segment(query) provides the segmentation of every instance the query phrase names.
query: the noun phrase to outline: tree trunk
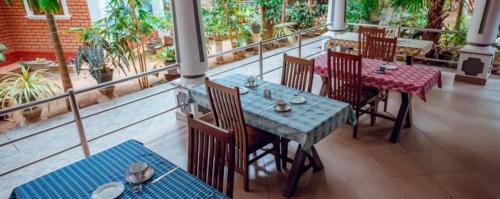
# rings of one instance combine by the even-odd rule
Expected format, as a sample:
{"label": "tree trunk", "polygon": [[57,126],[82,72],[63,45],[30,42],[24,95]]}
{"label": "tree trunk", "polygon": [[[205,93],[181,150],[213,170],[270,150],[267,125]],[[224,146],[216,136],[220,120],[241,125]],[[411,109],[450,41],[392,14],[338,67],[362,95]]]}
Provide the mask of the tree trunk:
{"label": "tree trunk", "polygon": [[459,6],[457,11],[457,15],[454,28],[456,31],[460,31],[461,27],[461,25],[463,17],[462,18],[464,7],[464,0],[458,0],[459,5],[457,6]]}
{"label": "tree trunk", "polygon": [[64,91],[66,91],[69,89],[73,88],[66,61],[60,40],[58,33],[56,22],[53,14],[46,14],[49,30],[53,44],[54,49],[59,68],[59,72],[63,87]]}
{"label": "tree trunk", "polygon": [[267,7],[263,5],[262,7],[261,5],[261,13],[262,17],[261,17],[264,30],[264,39],[268,39],[273,37],[273,30],[274,24],[268,20],[265,19],[267,19],[266,14]]}
{"label": "tree trunk", "polygon": [[286,21],[286,12],[287,4],[287,0],[283,0],[282,4],[281,13],[281,23],[285,23]]}
{"label": "tree trunk", "polygon": [[[430,6],[428,12],[427,20],[427,24],[425,28],[434,29],[442,29],[443,27],[443,23],[444,19],[449,15],[444,13],[444,8],[445,0],[430,0]],[[438,44],[440,36],[440,33],[432,32],[428,32],[424,34],[424,39],[433,41],[436,44]]]}

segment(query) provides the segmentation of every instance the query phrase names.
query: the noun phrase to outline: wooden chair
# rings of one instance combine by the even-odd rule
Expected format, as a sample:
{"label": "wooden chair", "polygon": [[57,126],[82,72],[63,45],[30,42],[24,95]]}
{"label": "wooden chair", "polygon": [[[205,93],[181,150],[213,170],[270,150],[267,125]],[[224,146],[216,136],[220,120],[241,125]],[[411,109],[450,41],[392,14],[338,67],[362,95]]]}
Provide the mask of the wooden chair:
{"label": "wooden chair", "polygon": [[[235,148],[235,143],[234,132],[231,130],[227,131],[204,121],[198,119],[194,119],[193,115],[189,115],[188,120],[189,135],[188,136],[188,172],[205,182],[219,191],[223,192],[223,188],[226,188],[225,194],[232,199],[233,193],[235,158],[234,160]],[[225,171],[225,167],[227,164],[227,171]]]}
{"label": "wooden chair", "polygon": [[[364,113],[370,113],[372,125],[374,123],[376,115],[375,115],[378,103],[378,90],[371,90],[363,89],[362,82],[362,60],[361,56],[341,53],[328,50],[328,74],[328,86],[330,87],[328,96],[333,99],[349,103],[352,105],[355,110],[357,119]],[[353,128],[353,137],[356,138],[358,129],[358,123]],[[367,106],[369,107],[366,109],[362,109]]]}
{"label": "wooden chair", "polygon": [[[379,37],[368,35],[366,43],[367,45],[367,58],[376,59],[380,59],[380,57],[383,61],[390,62],[395,62],[396,56],[397,38],[387,38]],[[379,101],[384,102],[384,112],[387,112],[388,103],[389,95],[389,90],[384,90],[380,92]]]}
{"label": "wooden chair", "polygon": [[288,87],[307,92],[311,92],[312,88],[313,79],[314,73],[314,60],[309,60],[291,56],[284,54],[284,60],[282,72],[281,84]]}
{"label": "wooden chair", "polygon": [[[281,85],[296,89],[305,92],[311,92],[312,90],[314,71],[314,60],[310,60],[304,59],[298,57],[290,56],[285,53],[283,60],[283,65],[281,81]],[[281,152],[282,158],[281,162],[283,168],[286,168],[288,159],[287,155],[288,151],[288,144],[290,140],[282,138],[281,141]]]}
{"label": "wooden chair", "polygon": [[368,35],[376,37],[385,37],[385,32],[386,32],[385,28],[367,27],[361,26],[359,27],[358,42],[358,51],[360,55],[364,58],[368,58],[368,52],[369,48],[367,46],[367,37]]}
{"label": "wooden chair", "polygon": [[[278,172],[281,171],[279,147],[280,142],[279,137],[272,134],[245,124],[240,98],[239,88],[232,88],[213,82],[206,78],[205,83],[208,97],[216,125],[224,129],[230,129],[234,130],[236,143],[235,164],[235,170],[244,176],[244,190],[249,192],[249,165],[264,156],[270,153],[274,154]],[[265,151],[252,159],[249,158],[250,154],[256,153],[260,149]],[[274,146],[270,149],[265,149],[263,148],[271,143]]]}

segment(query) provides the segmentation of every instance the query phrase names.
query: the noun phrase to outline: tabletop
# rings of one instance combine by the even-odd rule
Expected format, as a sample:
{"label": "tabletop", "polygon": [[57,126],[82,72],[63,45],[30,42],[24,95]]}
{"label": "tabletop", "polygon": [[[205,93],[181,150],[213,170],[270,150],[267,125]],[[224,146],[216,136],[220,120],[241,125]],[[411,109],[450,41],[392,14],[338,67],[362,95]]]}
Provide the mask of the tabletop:
{"label": "tabletop", "polygon": [[[241,101],[246,124],[247,124],[285,138],[298,142],[306,152],[314,145],[347,122],[356,124],[356,119],[351,105],[346,103],[334,100],[305,92],[302,93],[297,90],[277,84],[257,79],[258,87],[250,89],[248,93],[241,96]],[[297,94],[306,98],[306,103],[297,105],[291,103],[291,111],[287,112],[277,112],[273,110],[274,102],[272,99],[265,98],[263,94],[264,89],[271,90],[273,99],[280,99],[289,100]],[[201,84],[190,89],[190,97],[198,104],[204,107],[209,107],[205,84]],[[248,76],[238,74],[234,74],[215,80],[217,82],[232,87],[243,87]]]}
{"label": "tabletop", "polygon": [[[403,54],[406,52],[411,51],[411,49],[417,49],[419,50],[411,53],[415,54],[423,55],[425,54],[431,50],[433,46],[433,42],[428,40],[406,39],[408,38],[398,38],[397,44],[398,50],[397,48],[398,54]],[[357,48],[357,43],[359,38],[359,34],[354,32],[347,32],[342,34],[336,35],[331,39],[336,40],[338,40],[347,41],[355,44],[355,46],[349,46]]]}
{"label": "tabletop", "polygon": [[[398,66],[398,69],[394,70],[386,70],[385,74],[376,73],[377,68],[382,64],[383,61],[363,58],[362,63],[362,81],[364,86],[369,86],[384,89],[393,90],[399,92],[403,92],[420,97],[422,100],[426,101],[426,96],[424,95],[436,85],[440,88],[442,87],[441,72],[439,70],[427,67],[415,66],[410,66],[398,63],[391,63],[389,64]],[[324,77],[328,77],[327,58],[326,52],[314,58],[315,62],[315,73]]]}
{"label": "tabletop", "polygon": [[[131,164],[135,162],[146,162],[155,170],[154,179],[169,171],[177,167],[177,166],[148,149],[137,141],[133,140],[128,141],[85,159],[55,171],[15,188],[12,193],[10,198],[58,198],[65,199],[90,198],[93,191],[103,184],[111,182],[121,182],[126,183],[124,177],[126,168]],[[154,184],[150,183],[143,184],[143,189],[140,193],[135,193],[130,190],[130,186],[126,184],[124,193],[118,198],[205,198],[209,196],[212,198],[227,198],[225,195],[206,184],[182,169],[177,169],[173,172]]]}

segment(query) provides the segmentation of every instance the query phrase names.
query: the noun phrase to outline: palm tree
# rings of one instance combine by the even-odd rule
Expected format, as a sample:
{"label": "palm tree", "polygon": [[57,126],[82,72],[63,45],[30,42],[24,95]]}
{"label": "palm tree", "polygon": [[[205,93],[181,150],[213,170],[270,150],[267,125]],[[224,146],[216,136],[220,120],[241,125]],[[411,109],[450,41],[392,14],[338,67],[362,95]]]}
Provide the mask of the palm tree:
{"label": "palm tree", "polygon": [[[59,0],[27,0],[28,5],[23,6],[30,6],[33,10],[37,10],[42,11],[45,13],[47,19],[49,30],[53,44],[54,49],[58,64],[59,64],[59,71],[64,91],[72,88],[72,84],[69,73],[64,54],[60,40],[56,23],[54,16],[54,14],[60,10]],[[4,0],[8,6],[12,5],[12,0]],[[22,0],[19,1],[24,4]]]}
{"label": "palm tree", "polygon": [[[435,29],[442,29],[444,24],[443,23],[444,19],[449,16],[445,12],[444,8],[445,4],[445,0],[392,0],[391,4],[395,7],[398,7],[406,9],[411,12],[415,12],[420,11],[423,9],[427,9],[427,24],[424,28]],[[432,32],[426,32],[424,35],[424,39],[431,40],[436,44],[438,44],[440,36],[440,33]]]}

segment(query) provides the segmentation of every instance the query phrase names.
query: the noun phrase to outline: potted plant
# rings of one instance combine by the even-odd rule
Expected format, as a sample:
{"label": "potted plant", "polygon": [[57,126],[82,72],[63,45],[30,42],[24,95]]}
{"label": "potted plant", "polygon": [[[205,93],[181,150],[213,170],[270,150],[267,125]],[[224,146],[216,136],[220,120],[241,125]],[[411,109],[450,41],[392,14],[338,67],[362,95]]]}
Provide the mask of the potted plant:
{"label": "potted plant", "polygon": [[6,61],[4,60],[6,59],[4,53],[6,50],[7,52],[7,48],[4,44],[0,43],[0,62]]}
{"label": "potted plant", "polygon": [[[229,27],[224,16],[224,10],[220,7],[217,7],[206,10],[203,10],[204,14],[205,30],[207,37],[214,41],[215,41],[215,49],[217,53],[223,51],[223,42],[229,30]],[[216,59],[216,64],[224,64],[224,57],[219,55]]]}
{"label": "potted plant", "polygon": [[[10,100],[9,99],[6,95],[7,94],[3,93],[1,94],[0,95],[0,110],[7,108],[10,104]],[[4,121],[4,120],[8,119],[8,115],[7,114],[5,115],[0,115],[0,121]]]}
{"label": "potted plant", "polygon": [[[46,78],[48,74],[47,70],[43,69],[37,70],[31,72],[28,66],[22,66],[20,74],[11,72],[1,73],[3,76],[0,80],[0,96],[3,96],[9,100],[11,105],[13,101],[18,104],[23,104],[28,103],[55,95],[61,90],[60,86],[54,82]],[[22,110],[23,117],[29,122],[39,121],[41,116],[42,110],[40,106],[33,107]]]}
{"label": "potted plant", "polygon": [[[93,46],[89,45],[89,46],[80,47],[75,58],[75,67],[78,75],[81,72],[83,63],[87,63],[89,72],[91,75],[97,82],[99,84],[107,82],[112,81],[114,69],[107,65],[105,57],[104,48],[98,44],[97,46]],[[114,92],[114,86],[111,86],[98,90],[103,94],[111,98]]]}
{"label": "potted plant", "polygon": [[[175,63],[176,61],[176,52],[174,47],[165,47],[163,50],[157,53],[157,58],[163,60],[164,62],[164,66],[167,66]],[[178,73],[177,69],[170,69],[172,70],[168,70],[168,75],[174,76],[178,75]]]}

